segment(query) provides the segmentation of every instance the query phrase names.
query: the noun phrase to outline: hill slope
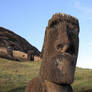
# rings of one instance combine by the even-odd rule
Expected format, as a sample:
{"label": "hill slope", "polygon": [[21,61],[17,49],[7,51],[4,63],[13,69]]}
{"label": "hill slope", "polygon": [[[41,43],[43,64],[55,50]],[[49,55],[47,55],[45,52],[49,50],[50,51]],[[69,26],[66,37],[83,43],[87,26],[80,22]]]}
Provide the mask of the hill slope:
{"label": "hill slope", "polygon": [[38,49],[33,46],[27,41],[22,37],[11,31],[2,27],[0,27],[0,48],[3,47],[7,48],[8,47],[12,47],[13,50],[16,50],[21,51],[26,53],[30,50],[33,50],[35,55],[38,56],[40,55],[40,53]]}
{"label": "hill slope", "polygon": [[[25,88],[25,87],[29,81],[30,80],[35,77],[38,76],[41,63],[41,62],[17,62],[5,59],[1,59],[0,57],[0,92],[24,92]],[[77,68],[76,70],[75,79],[74,83],[72,84],[74,92],[92,92],[92,70],[86,69]]]}

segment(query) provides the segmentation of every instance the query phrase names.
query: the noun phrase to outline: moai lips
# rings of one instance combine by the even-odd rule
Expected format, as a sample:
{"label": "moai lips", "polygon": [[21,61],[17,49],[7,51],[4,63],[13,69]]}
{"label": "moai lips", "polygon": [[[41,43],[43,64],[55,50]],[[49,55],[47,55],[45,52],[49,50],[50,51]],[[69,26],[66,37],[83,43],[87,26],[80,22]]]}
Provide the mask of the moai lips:
{"label": "moai lips", "polygon": [[51,19],[50,21],[49,19],[48,27],[46,29],[44,43],[42,51],[42,58],[43,60],[40,71],[40,75],[43,80],[47,80],[55,83],[62,84],[71,84],[73,82],[74,78],[75,69],[77,60],[78,53],[79,37],[78,39],[79,29],[79,24],[77,19],[69,15],[63,14],[55,14]]}

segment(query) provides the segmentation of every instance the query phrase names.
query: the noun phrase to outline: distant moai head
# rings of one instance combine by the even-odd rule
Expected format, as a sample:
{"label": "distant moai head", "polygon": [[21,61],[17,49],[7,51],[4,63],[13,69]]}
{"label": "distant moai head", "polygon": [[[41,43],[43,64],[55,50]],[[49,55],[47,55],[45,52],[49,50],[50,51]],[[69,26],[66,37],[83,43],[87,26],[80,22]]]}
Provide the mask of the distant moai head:
{"label": "distant moai head", "polygon": [[64,83],[67,84],[71,84],[73,82],[74,78],[74,74],[77,60],[78,52],[79,40],[78,36],[79,32],[79,24],[77,19],[69,15],[63,14],[58,13],[58,14],[53,15],[53,17],[49,20],[48,25],[46,29],[44,41],[42,52],[42,62],[43,60],[41,67],[40,74],[42,79],[52,81],[50,82],[54,82],[60,84]]}
{"label": "distant moai head", "polygon": [[13,47],[12,46],[8,46],[7,49],[8,55],[11,57],[13,57]]}
{"label": "distant moai head", "polygon": [[33,61],[34,61],[34,51],[33,50],[29,50],[27,54],[27,59]]}

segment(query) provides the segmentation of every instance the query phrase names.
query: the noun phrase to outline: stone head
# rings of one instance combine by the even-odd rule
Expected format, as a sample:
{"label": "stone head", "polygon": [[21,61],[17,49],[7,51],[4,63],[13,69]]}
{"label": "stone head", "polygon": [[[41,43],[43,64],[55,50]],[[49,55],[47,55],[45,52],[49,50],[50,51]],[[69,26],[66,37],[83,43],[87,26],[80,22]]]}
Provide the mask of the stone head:
{"label": "stone head", "polygon": [[79,39],[78,37],[79,33],[79,24],[77,19],[69,15],[59,13],[54,15],[53,16],[50,20],[49,19],[48,25],[46,29],[44,41],[42,52],[42,63],[40,71],[41,78],[45,80],[50,80],[48,81],[54,82],[60,84],[64,83],[67,84],[71,84],[73,82],[74,78],[74,76],[76,65],[78,53]]}

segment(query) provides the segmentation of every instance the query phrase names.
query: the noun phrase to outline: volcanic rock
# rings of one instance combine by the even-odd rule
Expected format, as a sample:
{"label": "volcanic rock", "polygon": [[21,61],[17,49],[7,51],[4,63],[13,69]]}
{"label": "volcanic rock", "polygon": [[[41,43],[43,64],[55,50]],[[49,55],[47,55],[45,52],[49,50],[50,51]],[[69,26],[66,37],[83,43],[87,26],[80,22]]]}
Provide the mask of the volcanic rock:
{"label": "volcanic rock", "polygon": [[[2,27],[0,27],[0,49],[4,48],[5,49],[7,50],[7,53],[5,53],[10,55],[11,58],[13,54],[12,51],[13,50],[14,51],[18,51],[26,53],[30,50],[32,50],[34,53],[34,55],[39,57],[40,55],[40,53],[38,49],[30,44],[29,42],[22,37],[11,31]],[[1,58],[2,56],[5,57],[7,56],[4,56],[4,53],[3,56],[1,52],[0,54]]]}
{"label": "volcanic rock", "polygon": [[71,84],[73,82],[74,78],[75,68],[77,59],[78,51],[78,47],[79,41],[78,37],[79,31],[79,24],[77,19],[69,15],[63,14],[55,14],[49,21],[48,25],[46,29],[44,43],[42,51],[42,62],[43,60],[40,71],[40,75],[43,80],[48,80],[52,82],[54,82],[60,84]]}

